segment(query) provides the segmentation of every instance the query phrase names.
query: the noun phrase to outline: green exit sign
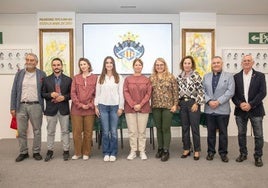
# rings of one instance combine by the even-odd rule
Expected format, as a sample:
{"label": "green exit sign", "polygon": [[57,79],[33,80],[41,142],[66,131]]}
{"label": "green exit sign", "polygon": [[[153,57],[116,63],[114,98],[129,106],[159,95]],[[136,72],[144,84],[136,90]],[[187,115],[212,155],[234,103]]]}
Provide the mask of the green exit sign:
{"label": "green exit sign", "polygon": [[3,39],[2,32],[0,32],[0,44],[3,44]]}
{"label": "green exit sign", "polygon": [[250,32],[249,35],[249,44],[268,44],[268,33],[266,32]]}

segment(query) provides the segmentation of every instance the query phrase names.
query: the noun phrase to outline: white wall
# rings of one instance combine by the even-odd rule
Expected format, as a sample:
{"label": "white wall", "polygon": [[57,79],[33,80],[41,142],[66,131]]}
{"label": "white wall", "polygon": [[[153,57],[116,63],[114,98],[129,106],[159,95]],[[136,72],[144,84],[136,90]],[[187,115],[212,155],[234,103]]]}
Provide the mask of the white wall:
{"label": "white wall", "polygon": [[[36,16],[35,14],[0,14],[0,30],[3,34],[3,44],[0,44],[0,48],[9,49],[15,49],[20,48],[33,49],[33,53],[38,53],[38,36]],[[11,88],[13,83],[14,75],[0,75],[0,84],[1,88],[0,97],[0,138],[14,138],[17,132],[9,128],[10,122],[11,117],[9,112],[10,106],[10,98]],[[28,132],[31,134],[31,131]]]}
{"label": "white wall", "polygon": [[[248,32],[264,32],[268,31],[268,15],[259,16],[255,15],[218,15],[216,22],[216,55],[222,55],[222,49],[231,48],[235,49],[256,48],[264,48],[268,49],[268,45],[264,45],[248,44]],[[233,113],[232,114],[230,118],[229,129],[229,135],[237,135],[237,129],[234,118]],[[268,122],[268,117],[264,116],[263,130],[264,134],[264,140],[268,142],[268,127],[266,126]],[[268,96],[264,100],[264,105],[267,115],[268,111]],[[250,135],[252,130],[249,126],[248,131],[248,135]],[[266,73],[266,84],[268,84],[268,76]],[[234,106],[232,102],[232,112],[234,108]]]}
{"label": "white wall", "polygon": [[[140,15],[136,14],[125,15],[111,14],[107,15],[89,14],[76,14],[76,21],[75,56],[74,72],[77,73],[77,60],[83,55],[82,44],[82,23],[109,23],[135,23],[148,22],[146,23],[168,22],[173,23],[173,70],[175,77],[179,72],[178,63],[181,58],[180,56],[181,52],[180,32],[182,28],[216,28],[215,38],[216,36],[216,54],[221,55],[222,48],[268,48],[268,45],[251,45],[247,44],[248,38],[248,32],[259,32],[268,31],[268,24],[267,22],[268,16],[224,15],[217,15],[213,13],[181,13],[180,15],[174,14],[166,14],[154,15],[150,14]],[[3,32],[3,44],[0,45],[0,48],[29,48],[33,49],[33,52],[39,54],[38,47],[38,37],[37,20],[35,14],[0,14],[0,31]],[[15,138],[15,131],[9,128],[10,118],[9,110],[10,98],[10,92],[13,81],[14,75],[0,75],[0,84],[1,88],[0,97],[0,139],[5,138]],[[229,135],[237,135],[237,131],[233,115],[230,117]],[[268,129],[265,125],[268,121],[266,116],[264,122],[264,132],[265,140],[268,141]],[[42,137],[44,141],[46,139],[45,120],[44,120]],[[206,129],[201,127],[201,134],[206,137]],[[173,135],[176,136],[181,134],[176,127]],[[265,100],[265,106],[267,106],[267,97]]]}

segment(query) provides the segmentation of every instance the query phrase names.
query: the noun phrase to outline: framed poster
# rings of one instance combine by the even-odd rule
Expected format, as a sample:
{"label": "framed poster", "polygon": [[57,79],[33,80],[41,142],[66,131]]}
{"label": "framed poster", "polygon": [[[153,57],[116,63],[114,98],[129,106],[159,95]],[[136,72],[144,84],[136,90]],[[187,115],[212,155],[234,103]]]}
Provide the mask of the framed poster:
{"label": "framed poster", "polygon": [[16,72],[24,68],[25,60],[26,55],[33,51],[30,49],[0,49],[0,74],[16,74]]}
{"label": "framed poster", "polygon": [[254,62],[253,68],[257,71],[259,71],[263,73],[268,73],[268,49],[223,49],[222,51],[222,55],[224,63],[224,70],[228,72],[235,73],[236,73],[242,70],[241,64],[243,56],[246,55],[250,54],[253,58],[255,63]]}
{"label": "framed poster", "polygon": [[74,59],[73,54],[73,29],[39,29],[39,39],[40,61],[40,68],[44,71],[45,71],[48,76],[52,73],[51,63],[52,59],[56,58],[56,57],[61,59],[63,63],[63,70],[64,74],[65,74],[72,77],[73,75],[73,63]]}
{"label": "framed poster", "polygon": [[182,55],[183,57],[189,55],[190,55],[194,58],[196,65],[196,69],[202,77],[203,77],[205,73],[210,72],[211,68],[211,59],[214,55],[215,37],[215,33],[214,29],[182,29]]}

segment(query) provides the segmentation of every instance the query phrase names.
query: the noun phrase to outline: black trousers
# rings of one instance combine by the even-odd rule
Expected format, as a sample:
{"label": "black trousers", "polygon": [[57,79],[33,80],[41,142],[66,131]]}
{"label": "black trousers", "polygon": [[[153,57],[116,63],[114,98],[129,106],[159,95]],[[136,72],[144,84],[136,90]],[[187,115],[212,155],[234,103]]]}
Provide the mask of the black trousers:
{"label": "black trousers", "polygon": [[200,134],[199,125],[201,112],[200,111],[200,105],[196,112],[192,112],[191,109],[192,105],[196,102],[192,99],[188,101],[180,101],[180,112],[182,127],[182,135],[183,149],[186,150],[190,150],[191,145],[190,136],[190,128],[191,128],[193,140],[194,150],[195,152],[201,151],[200,142]]}
{"label": "black trousers", "polygon": [[229,115],[210,114],[206,114],[207,125],[207,129],[208,133],[207,138],[208,149],[207,152],[210,153],[215,154],[216,152],[215,148],[216,140],[216,136],[217,128],[219,131],[219,146],[218,151],[219,155],[226,155],[228,152],[228,133],[227,129],[229,121]]}

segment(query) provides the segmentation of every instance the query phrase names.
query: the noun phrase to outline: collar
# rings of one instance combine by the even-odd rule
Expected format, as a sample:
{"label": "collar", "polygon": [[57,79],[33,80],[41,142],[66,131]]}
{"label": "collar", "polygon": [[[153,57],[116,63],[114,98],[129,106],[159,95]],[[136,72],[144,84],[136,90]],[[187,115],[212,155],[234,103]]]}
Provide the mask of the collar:
{"label": "collar", "polygon": [[218,72],[213,72],[213,76],[220,76],[222,72],[222,71]]}
{"label": "collar", "polygon": [[246,76],[251,76],[253,74],[253,70],[252,69],[246,74],[243,70],[243,75]]}
{"label": "collar", "polygon": [[192,69],[188,75],[186,75],[185,71],[182,71],[181,76],[184,77],[190,77],[193,73],[194,71]]}

